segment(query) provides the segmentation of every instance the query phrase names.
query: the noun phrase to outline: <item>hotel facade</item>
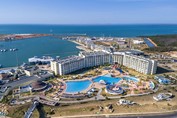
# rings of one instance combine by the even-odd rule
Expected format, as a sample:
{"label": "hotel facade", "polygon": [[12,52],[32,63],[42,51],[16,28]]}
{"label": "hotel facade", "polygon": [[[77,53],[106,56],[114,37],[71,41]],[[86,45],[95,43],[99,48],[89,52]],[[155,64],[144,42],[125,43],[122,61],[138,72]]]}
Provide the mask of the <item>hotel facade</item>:
{"label": "hotel facade", "polygon": [[64,59],[57,61],[51,61],[51,69],[55,74],[56,75],[63,75],[71,73],[76,71],[79,70],[86,68],[97,66],[103,65],[107,63],[110,64],[111,62],[111,55],[109,53],[101,52],[81,52],[80,51],[79,56],[72,56],[65,59]]}
{"label": "hotel facade", "polygon": [[73,56],[57,61],[51,61],[51,69],[55,74],[56,75],[63,75],[71,73],[75,71],[80,70],[86,68],[103,65],[106,64],[114,64],[116,63],[133,69],[141,73],[145,74],[149,74],[151,75],[156,73],[157,67],[157,62],[153,60],[148,59],[140,56],[130,54],[120,53],[122,52],[112,53],[108,53],[101,51],[97,51],[99,52],[80,52],[78,56]]}
{"label": "hotel facade", "polygon": [[128,54],[124,55],[123,61],[123,65],[129,68],[131,68],[141,73],[145,74],[149,74],[151,75],[156,73],[157,67],[157,62],[153,60],[152,60],[142,57],[134,55],[126,55]]}

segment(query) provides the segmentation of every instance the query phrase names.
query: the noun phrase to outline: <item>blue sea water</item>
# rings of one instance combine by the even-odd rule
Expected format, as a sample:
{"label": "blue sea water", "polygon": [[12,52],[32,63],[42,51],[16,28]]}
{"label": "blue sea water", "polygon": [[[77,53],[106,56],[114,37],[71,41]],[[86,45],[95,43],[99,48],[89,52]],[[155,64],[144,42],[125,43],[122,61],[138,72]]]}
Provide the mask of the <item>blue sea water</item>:
{"label": "blue sea water", "polygon": [[59,56],[62,58],[66,57],[66,56],[78,54],[79,50],[79,49],[76,48],[76,44],[64,40],[60,40],[56,38],[50,37],[39,37],[41,38],[36,38],[21,40],[6,42],[0,42],[0,49],[7,49],[18,48],[18,51],[12,52],[14,51],[0,52],[0,64],[2,64],[4,68],[5,67],[13,67],[19,65],[20,65],[25,62],[28,62],[28,58],[35,56],[50,56],[54,57]]}
{"label": "blue sea water", "polygon": [[177,24],[175,25],[169,25],[165,24],[163,25],[157,24],[159,25],[154,24],[150,25],[152,24],[145,25],[141,24],[143,25],[0,25],[0,34],[4,34],[27,33],[46,33],[59,34],[63,34],[76,33],[81,34],[85,33],[90,36],[115,36],[126,37],[145,36],[149,35],[166,34],[177,34]]}
{"label": "blue sea water", "polygon": [[[36,33],[36,34],[40,33],[55,34],[59,35],[66,34],[86,34],[89,36],[104,36],[125,37],[147,36],[151,35],[170,34],[177,34],[177,25],[0,25],[0,34],[17,34]],[[16,52],[12,52],[0,53],[0,62],[3,66],[4,67],[8,67],[15,66],[18,64],[23,64],[21,63],[26,62],[29,57],[46,55],[55,56],[65,57],[71,55],[77,54],[79,50],[76,48],[76,44],[74,44],[70,42],[61,40],[51,37],[39,37],[41,38],[37,38],[21,40],[8,42],[0,42],[0,49],[7,48],[17,48],[20,50]]]}

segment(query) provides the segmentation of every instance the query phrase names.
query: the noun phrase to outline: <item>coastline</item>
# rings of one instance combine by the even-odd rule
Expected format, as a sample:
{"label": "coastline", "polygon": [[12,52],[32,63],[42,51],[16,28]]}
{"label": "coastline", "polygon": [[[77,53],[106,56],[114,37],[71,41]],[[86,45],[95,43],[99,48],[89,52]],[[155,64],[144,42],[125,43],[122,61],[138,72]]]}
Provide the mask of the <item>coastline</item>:
{"label": "coastline", "polygon": [[13,41],[26,39],[31,38],[35,38],[48,36],[52,36],[52,34],[2,34],[4,35],[0,35],[0,41]]}
{"label": "coastline", "polygon": [[15,69],[19,67],[17,66],[13,66],[15,67],[4,67],[0,68],[0,71],[7,70]]}
{"label": "coastline", "polygon": [[76,48],[84,51],[89,52],[93,50],[89,49],[84,45],[78,42],[73,40],[69,40],[69,41],[74,43],[80,46],[76,46]]}

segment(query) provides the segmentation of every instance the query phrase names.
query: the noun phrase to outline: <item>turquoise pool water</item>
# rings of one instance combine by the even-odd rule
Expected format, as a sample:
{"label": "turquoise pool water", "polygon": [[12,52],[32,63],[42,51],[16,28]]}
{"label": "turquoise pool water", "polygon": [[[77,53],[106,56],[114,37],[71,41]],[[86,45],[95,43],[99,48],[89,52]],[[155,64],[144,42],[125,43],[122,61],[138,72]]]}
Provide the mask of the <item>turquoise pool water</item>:
{"label": "turquoise pool water", "polygon": [[82,91],[86,89],[90,86],[91,82],[90,80],[86,80],[82,81],[70,81],[66,82],[67,87],[66,90],[67,93],[77,93]]}
{"label": "turquoise pool water", "polygon": [[103,80],[108,84],[113,84],[118,82],[122,79],[120,78],[116,78],[105,76],[100,76],[95,78],[94,77],[93,82],[100,82],[98,81]]}
{"label": "turquoise pool water", "polygon": [[[66,82],[66,87],[67,85],[66,92],[67,93],[76,93],[81,92],[86,89],[90,86],[91,82],[90,80],[85,80],[83,81],[70,81]],[[118,83],[121,79],[122,81],[122,78],[116,78],[109,76],[111,75],[108,75],[104,76],[99,76],[93,79],[92,78],[93,82],[100,82],[98,81],[103,80],[108,84],[113,84]],[[132,77],[126,76],[128,77],[123,77],[123,79],[128,80],[133,80],[131,81],[137,82],[140,80],[134,77]]]}
{"label": "turquoise pool water", "polygon": [[135,77],[131,77],[127,76],[128,77],[123,77],[124,80],[132,80],[130,81],[138,82],[140,80]]}

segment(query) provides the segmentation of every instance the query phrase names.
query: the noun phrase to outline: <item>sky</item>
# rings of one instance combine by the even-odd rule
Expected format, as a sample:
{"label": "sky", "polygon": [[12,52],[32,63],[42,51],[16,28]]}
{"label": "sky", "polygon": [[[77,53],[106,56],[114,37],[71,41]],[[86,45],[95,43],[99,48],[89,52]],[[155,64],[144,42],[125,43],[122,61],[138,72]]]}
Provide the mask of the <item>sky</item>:
{"label": "sky", "polygon": [[0,24],[155,24],[177,24],[177,0],[0,0]]}

